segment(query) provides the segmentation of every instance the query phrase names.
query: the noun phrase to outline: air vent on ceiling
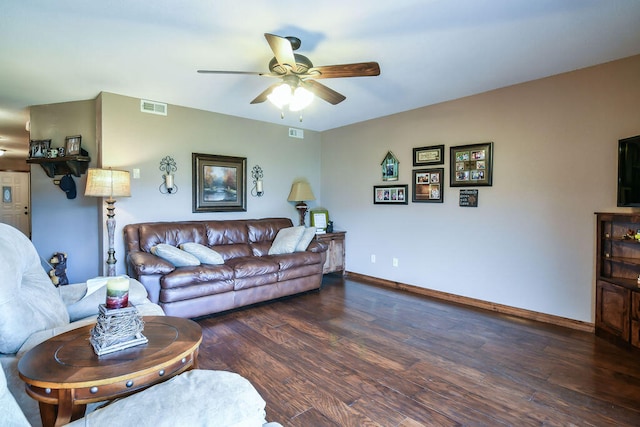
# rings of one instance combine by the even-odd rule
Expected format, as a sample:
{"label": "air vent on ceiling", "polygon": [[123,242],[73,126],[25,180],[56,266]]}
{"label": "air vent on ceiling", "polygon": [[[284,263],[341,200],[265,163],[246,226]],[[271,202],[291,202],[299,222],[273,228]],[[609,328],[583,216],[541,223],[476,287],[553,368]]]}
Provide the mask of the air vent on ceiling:
{"label": "air vent on ceiling", "polygon": [[141,100],[141,108],[140,106],[142,112],[167,116],[167,104],[146,100]]}

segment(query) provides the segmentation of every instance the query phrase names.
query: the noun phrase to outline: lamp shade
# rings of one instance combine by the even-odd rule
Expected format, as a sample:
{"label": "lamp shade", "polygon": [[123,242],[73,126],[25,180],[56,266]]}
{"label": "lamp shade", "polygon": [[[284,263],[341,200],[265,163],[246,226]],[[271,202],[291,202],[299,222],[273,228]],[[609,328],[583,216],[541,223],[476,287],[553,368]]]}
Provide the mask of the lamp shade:
{"label": "lamp shade", "polygon": [[303,201],[312,201],[316,199],[312,191],[309,183],[305,181],[297,181],[292,184],[291,190],[287,200],[290,201],[294,201],[298,202]]}
{"label": "lamp shade", "polygon": [[128,171],[107,169],[88,168],[87,179],[85,192],[85,196],[102,197],[130,197],[130,174]]}

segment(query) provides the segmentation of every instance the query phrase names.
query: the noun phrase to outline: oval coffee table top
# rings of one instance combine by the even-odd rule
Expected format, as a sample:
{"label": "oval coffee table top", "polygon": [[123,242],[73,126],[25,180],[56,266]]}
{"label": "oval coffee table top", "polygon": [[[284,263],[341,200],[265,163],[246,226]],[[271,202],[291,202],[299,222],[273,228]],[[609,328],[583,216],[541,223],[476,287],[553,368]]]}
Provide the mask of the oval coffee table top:
{"label": "oval coffee table top", "polygon": [[194,352],[200,345],[202,338],[201,326],[189,319],[166,316],[150,316],[143,318],[145,324],[142,333],[148,339],[148,343],[100,356],[95,353],[89,340],[92,324],[53,337],[31,349],[20,359],[18,367],[20,377],[26,382],[37,387],[73,388],[110,383],[120,378],[144,375],[155,370],[160,366],[168,365]]}

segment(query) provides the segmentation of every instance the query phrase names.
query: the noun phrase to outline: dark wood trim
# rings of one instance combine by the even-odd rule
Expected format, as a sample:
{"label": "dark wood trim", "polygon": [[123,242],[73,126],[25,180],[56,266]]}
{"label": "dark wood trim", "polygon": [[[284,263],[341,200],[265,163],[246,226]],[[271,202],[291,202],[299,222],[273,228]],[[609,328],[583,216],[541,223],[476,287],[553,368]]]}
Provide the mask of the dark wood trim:
{"label": "dark wood trim", "polygon": [[370,283],[390,288],[397,289],[450,302],[500,313],[526,319],[565,327],[577,330],[593,333],[595,329],[593,323],[585,322],[524,309],[509,306],[453,294],[416,286],[347,271],[345,275],[352,279]]}

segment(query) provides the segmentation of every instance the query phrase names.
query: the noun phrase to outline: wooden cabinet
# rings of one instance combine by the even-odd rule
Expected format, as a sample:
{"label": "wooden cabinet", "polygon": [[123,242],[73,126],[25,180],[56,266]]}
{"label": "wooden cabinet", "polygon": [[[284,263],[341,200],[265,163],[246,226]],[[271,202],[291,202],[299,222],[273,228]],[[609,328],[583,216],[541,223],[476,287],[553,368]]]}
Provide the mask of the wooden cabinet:
{"label": "wooden cabinet", "polygon": [[596,319],[595,330],[598,335],[620,343],[630,344],[635,347],[640,347],[640,241],[634,238],[640,227],[640,214],[606,213],[597,213],[596,295]]}
{"label": "wooden cabinet", "polygon": [[345,267],[345,231],[338,231],[329,233],[316,235],[316,239],[324,244],[328,245],[326,260],[323,269],[323,274],[338,272],[344,275]]}

